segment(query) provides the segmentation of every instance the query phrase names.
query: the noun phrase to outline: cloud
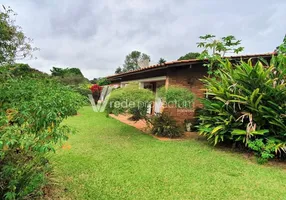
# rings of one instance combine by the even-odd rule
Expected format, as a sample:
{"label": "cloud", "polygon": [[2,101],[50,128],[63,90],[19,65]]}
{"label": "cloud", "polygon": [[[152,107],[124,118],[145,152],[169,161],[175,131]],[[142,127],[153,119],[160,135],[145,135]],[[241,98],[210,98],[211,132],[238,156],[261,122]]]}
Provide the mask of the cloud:
{"label": "cloud", "polygon": [[139,50],[151,56],[151,62],[156,63],[162,57],[167,60],[175,60],[179,57],[191,51],[201,51],[195,46],[199,36],[208,33],[223,36],[231,34],[242,40],[246,53],[258,53],[271,52],[281,42],[286,31],[286,12],[286,1],[278,0],[272,3],[265,0],[242,1],[212,0],[184,0],[180,1],[170,0],[123,0],[119,1],[111,0],[88,0],[84,1],[56,0],[30,0],[26,1],[18,0],[4,0],[4,5],[9,5],[18,13],[17,22],[23,29],[26,35],[34,39],[34,44],[42,50],[34,54],[39,59],[25,61],[33,67],[49,73],[52,66],[73,67],[79,67],[87,78],[91,78],[111,75],[117,67],[123,64],[125,56],[133,50]]}

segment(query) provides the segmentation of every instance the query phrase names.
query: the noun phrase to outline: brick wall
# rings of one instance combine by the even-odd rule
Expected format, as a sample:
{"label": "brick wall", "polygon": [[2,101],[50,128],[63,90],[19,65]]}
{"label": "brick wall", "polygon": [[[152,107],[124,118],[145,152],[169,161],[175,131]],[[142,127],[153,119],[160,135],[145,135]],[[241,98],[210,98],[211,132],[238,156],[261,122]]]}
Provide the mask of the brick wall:
{"label": "brick wall", "polygon": [[[192,66],[190,69],[190,66],[185,66],[187,67],[183,67],[174,69],[169,69],[167,75],[166,85],[167,87],[171,86],[175,86],[184,87],[190,90],[196,97],[197,98],[203,98],[204,96],[204,90],[203,92],[204,87],[203,83],[198,79],[200,79],[207,75],[207,70],[205,67],[201,66]],[[167,113],[171,116],[178,122],[182,125],[186,119],[192,121],[194,121],[194,116],[195,116],[194,112],[196,108],[200,108],[202,106],[200,102],[196,99],[194,103],[193,109],[184,109],[168,108],[164,108],[163,111]]]}

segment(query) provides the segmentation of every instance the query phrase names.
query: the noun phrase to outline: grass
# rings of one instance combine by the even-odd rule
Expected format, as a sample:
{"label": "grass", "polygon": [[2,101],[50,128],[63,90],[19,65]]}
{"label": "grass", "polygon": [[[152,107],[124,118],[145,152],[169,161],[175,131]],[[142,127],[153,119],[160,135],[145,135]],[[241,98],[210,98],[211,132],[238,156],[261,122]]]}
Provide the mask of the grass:
{"label": "grass", "polygon": [[55,174],[62,190],[56,195],[63,199],[190,199],[286,199],[286,171],[278,167],[272,167],[259,165],[246,159],[240,154],[222,151],[197,140],[175,141],[160,141],[114,119],[105,117],[104,113],[94,113],[90,107],[86,107],[80,110],[80,115],[69,118],[65,123],[76,128],[78,133],[72,136],[68,142],[71,148],[59,149],[56,154],[52,156],[52,161],[55,167]]}

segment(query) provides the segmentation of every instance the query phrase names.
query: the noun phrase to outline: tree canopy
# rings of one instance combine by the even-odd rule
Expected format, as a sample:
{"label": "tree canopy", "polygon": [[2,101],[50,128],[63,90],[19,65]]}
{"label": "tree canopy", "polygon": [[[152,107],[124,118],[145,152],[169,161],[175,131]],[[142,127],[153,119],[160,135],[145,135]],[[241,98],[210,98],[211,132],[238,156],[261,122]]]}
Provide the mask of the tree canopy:
{"label": "tree canopy", "polygon": [[83,75],[80,69],[78,68],[64,68],[54,67],[50,70],[53,77],[54,76],[61,76],[61,77],[73,75],[82,76],[83,78]]}
{"label": "tree canopy", "polygon": [[163,58],[160,58],[158,62],[158,64],[163,64],[167,61]]}
{"label": "tree canopy", "polygon": [[8,63],[12,63],[16,60],[25,58],[30,57],[31,59],[32,55],[31,53],[35,50],[37,50],[37,48],[33,48],[31,45],[32,40],[24,35],[20,26],[16,25],[15,24],[15,20],[12,18],[16,16],[16,14],[10,7],[6,8],[6,7],[2,5],[2,9],[0,11],[0,64]]}
{"label": "tree canopy", "polygon": [[241,42],[241,40],[238,40],[234,37],[236,36],[231,35],[220,38],[216,38],[216,36],[211,34],[207,34],[203,36],[198,37],[202,40],[201,41],[197,43],[197,46],[201,48],[204,48],[203,52],[201,54],[202,57],[209,55],[213,56],[218,55],[223,57],[227,53],[234,53],[238,54],[238,53],[243,51],[244,49],[245,48],[240,46]]}
{"label": "tree canopy", "polygon": [[200,53],[196,52],[192,52],[188,53],[183,56],[182,56],[178,59],[179,60],[177,61],[182,60],[197,59],[200,55]]}
{"label": "tree canopy", "polygon": [[[138,69],[140,68],[140,63],[145,61],[150,62],[150,56],[144,53],[137,51],[132,51],[131,53],[126,56],[125,60],[123,65],[122,72],[125,72]],[[118,69],[117,71],[119,71]]]}

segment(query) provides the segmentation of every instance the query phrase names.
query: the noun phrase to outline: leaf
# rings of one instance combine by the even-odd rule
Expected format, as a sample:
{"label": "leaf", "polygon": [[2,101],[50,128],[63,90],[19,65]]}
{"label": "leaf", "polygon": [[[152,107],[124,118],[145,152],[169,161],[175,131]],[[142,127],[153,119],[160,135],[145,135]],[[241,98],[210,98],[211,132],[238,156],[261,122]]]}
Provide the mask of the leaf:
{"label": "leaf", "polygon": [[235,129],[230,133],[233,135],[246,135],[246,130],[236,129]]}
{"label": "leaf", "polygon": [[211,134],[214,134],[218,131],[225,128],[223,125],[222,125],[215,127],[211,132]]}

